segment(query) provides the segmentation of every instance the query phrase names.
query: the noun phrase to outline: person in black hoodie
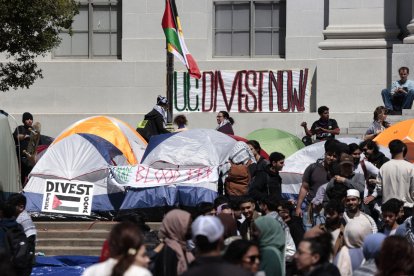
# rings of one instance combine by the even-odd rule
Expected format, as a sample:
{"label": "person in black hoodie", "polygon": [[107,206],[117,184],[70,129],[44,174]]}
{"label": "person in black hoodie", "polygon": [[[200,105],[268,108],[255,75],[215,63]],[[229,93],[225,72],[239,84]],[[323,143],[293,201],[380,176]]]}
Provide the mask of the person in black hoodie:
{"label": "person in black hoodie", "polygon": [[278,172],[281,171],[284,165],[285,156],[281,153],[277,152],[272,152],[269,157],[270,164],[265,167],[263,171],[257,171],[256,176],[251,184],[249,195],[255,200],[260,202],[264,200],[267,196],[271,195],[275,196],[280,200],[282,191],[281,188],[282,180]]}
{"label": "person in black hoodie", "polygon": [[136,130],[144,139],[148,142],[152,135],[157,135],[167,133],[171,133],[166,129],[167,119],[168,99],[160,95],[157,98],[157,103],[151,111],[145,115],[144,119],[138,126]]}

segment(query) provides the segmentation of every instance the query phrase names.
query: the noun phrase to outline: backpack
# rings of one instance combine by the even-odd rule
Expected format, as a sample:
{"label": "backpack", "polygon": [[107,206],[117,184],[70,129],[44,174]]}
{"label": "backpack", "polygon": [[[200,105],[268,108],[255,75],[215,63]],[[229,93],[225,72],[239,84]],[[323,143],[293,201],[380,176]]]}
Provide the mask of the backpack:
{"label": "backpack", "polygon": [[12,228],[8,228],[3,226],[0,229],[3,233],[3,242],[5,246],[5,253],[9,256],[12,263],[14,267],[19,268],[25,268],[31,266],[33,261],[34,253],[31,248],[30,244],[22,226],[18,225]]}
{"label": "backpack", "polygon": [[141,121],[140,121],[137,126],[136,131],[148,142],[150,137],[152,134],[152,124],[151,120],[147,120],[145,119]]}
{"label": "backpack", "polygon": [[243,196],[248,194],[249,186],[250,180],[251,182],[251,177],[249,172],[249,168],[250,162],[246,164],[237,164],[231,163],[230,169],[227,177],[225,181],[225,191],[228,196]]}

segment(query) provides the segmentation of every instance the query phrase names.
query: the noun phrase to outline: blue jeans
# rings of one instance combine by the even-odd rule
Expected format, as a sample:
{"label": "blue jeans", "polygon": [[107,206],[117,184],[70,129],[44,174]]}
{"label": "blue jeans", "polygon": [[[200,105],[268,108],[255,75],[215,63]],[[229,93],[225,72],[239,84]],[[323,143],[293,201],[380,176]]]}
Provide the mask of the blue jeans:
{"label": "blue jeans", "polygon": [[303,210],[302,212],[303,216],[302,218],[305,231],[307,231],[309,230],[316,225],[323,224],[325,223],[325,217],[323,212],[314,212],[313,215],[313,223],[310,223],[310,221],[309,214],[307,210]]}
{"label": "blue jeans", "polygon": [[[391,95],[391,93],[389,89],[383,89],[381,93],[384,104],[386,108],[390,110],[394,110],[398,109],[398,107],[394,105],[394,97],[400,97]],[[413,102],[414,98],[414,90],[410,90],[405,94],[401,94],[401,100],[402,104],[401,105],[401,109],[411,109],[412,107]]]}

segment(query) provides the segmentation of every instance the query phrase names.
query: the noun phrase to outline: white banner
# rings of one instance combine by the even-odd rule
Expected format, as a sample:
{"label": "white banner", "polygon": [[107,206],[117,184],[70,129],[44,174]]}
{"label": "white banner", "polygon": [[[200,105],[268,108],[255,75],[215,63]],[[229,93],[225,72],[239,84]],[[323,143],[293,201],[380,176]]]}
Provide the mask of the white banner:
{"label": "white banner", "polygon": [[91,211],[94,185],[93,183],[80,181],[71,181],[52,179],[45,179],[45,187],[42,205],[42,212],[48,212],[69,214],[82,215],[90,215]]}
{"label": "white banner", "polygon": [[193,185],[210,186],[209,183],[217,184],[219,175],[217,166],[211,167],[184,169],[176,168],[178,169],[157,169],[151,168],[145,165],[140,164],[135,166],[111,166],[110,168],[113,179],[112,180],[115,184],[139,188],[143,188],[170,185]]}
{"label": "white banner", "polygon": [[174,77],[174,95],[173,106],[175,112],[217,112],[221,110],[231,112],[309,112],[311,89],[311,81],[312,77],[308,75],[309,71],[306,67],[305,69],[289,70],[251,70],[229,71],[204,71],[200,80],[189,77],[188,72],[175,72]]}

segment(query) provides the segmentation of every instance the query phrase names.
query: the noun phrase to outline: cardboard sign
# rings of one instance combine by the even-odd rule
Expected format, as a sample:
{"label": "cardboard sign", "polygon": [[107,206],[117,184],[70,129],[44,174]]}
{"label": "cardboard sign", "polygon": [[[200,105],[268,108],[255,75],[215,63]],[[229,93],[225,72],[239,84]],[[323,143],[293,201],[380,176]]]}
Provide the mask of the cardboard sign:
{"label": "cardboard sign", "polygon": [[48,212],[81,215],[90,215],[91,212],[94,184],[89,182],[73,181],[51,179],[47,179],[45,182],[45,187],[42,205],[42,212]]}

